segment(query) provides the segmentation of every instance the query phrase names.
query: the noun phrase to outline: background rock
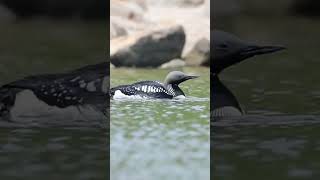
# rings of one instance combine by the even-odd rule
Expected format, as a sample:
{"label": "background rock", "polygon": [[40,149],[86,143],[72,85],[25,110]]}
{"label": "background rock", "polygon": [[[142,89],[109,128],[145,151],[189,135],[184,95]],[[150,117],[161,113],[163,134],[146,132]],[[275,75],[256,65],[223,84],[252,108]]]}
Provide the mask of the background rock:
{"label": "background rock", "polygon": [[192,50],[188,53],[184,59],[185,59],[187,65],[192,66],[210,66],[210,41],[206,39],[200,39],[195,45]]}
{"label": "background rock", "polygon": [[205,0],[147,0],[148,4],[153,5],[171,6],[177,6],[181,7],[192,6],[198,6],[203,4]]}
{"label": "background rock", "polygon": [[[192,49],[195,44],[200,39],[205,38],[210,40],[210,16],[205,15],[205,5],[200,6],[189,8],[165,7],[167,6],[150,6],[148,11],[146,15],[151,22],[155,22],[159,23],[164,22],[169,22],[181,25],[185,29],[186,37],[186,43],[183,52],[183,57]],[[169,14],[169,16],[163,16],[163,14]]]}
{"label": "background rock", "polygon": [[149,31],[140,32],[130,36],[126,37],[118,38],[111,40],[110,54],[112,65],[113,63],[116,67],[121,66],[148,67],[157,67],[171,60],[176,58],[180,58],[185,42],[185,33],[182,26],[171,26],[167,27],[164,27],[160,29]]}
{"label": "background rock", "polygon": [[[111,60],[115,66],[159,67],[160,65],[173,59],[186,56],[192,49],[199,40],[204,38],[210,40],[210,0],[161,0],[157,1],[151,0],[111,0],[111,7],[110,28],[113,28],[113,34],[110,35],[112,39],[111,44]],[[146,38],[156,31],[163,32],[164,28],[169,28],[173,26],[179,26],[183,28],[183,38],[180,37],[178,41],[170,40],[168,37],[166,41],[162,41],[152,38]],[[124,37],[125,34],[120,32],[124,30],[127,32],[127,37]],[[144,39],[142,44],[141,39]]]}
{"label": "background rock", "polygon": [[110,30],[110,36],[108,36],[112,39],[116,37],[123,36],[128,34],[126,29],[123,27],[122,27],[116,23],[115,23],[112,21],[110,21],[110,28],[109,26]]}
{"label": "background rock", "polygon": [[118,16],[127,19],[138,21],[142,21],[144,18],[144,13],[145,9],[137,3],[133,1],[124,0],[111,0],[110,3],[110,16]]}
{"label": "background rock", "polygon": [[172,69],[177,68],[184,67],[186,64],[186,62],[180,59],[174,59],[170,61],[161,65],[160,68],[163,69],[167,69],[174,68]]}

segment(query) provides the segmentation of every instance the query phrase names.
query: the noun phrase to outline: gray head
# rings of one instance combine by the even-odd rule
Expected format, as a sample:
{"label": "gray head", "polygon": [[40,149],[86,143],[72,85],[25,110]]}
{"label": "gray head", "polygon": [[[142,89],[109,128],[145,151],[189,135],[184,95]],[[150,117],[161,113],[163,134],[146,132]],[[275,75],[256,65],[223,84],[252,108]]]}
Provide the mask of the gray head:
{"label": "gray head", "polygon": [[213,49],[213,60],[211,64],[211,69],[214,74],[218,74],[219,73],[226,68],[232,65],[240,62],[248,58],[252,57],[256,55],[272,53],[278,51],[285,49],[284,47],[278,46],[263,46],[257,45],[241,40],[235,36],[231,34],[222,31],[214,30],[210,32],[214,42],[210,44],[213,45],[209,48]]}
{"label": "gray head", "polygon": [[178,71],[173,71],[171,72],[167,75],[165,79],[164,84],[168,85],[169,84],[179,85],[181,83],[187,80],[192,79],[199,77],[200,76],[188,75],[182,72]]}

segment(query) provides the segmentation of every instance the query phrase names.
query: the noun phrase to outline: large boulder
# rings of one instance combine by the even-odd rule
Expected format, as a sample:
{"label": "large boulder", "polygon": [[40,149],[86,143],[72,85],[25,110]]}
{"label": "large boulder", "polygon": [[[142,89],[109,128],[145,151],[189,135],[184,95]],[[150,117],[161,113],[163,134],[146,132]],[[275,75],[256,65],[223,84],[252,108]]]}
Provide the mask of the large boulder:
{"label": "large boulder", "polygon": [[122,66],[145,67],[157,67],[171,60],[176,58],[180,58],[184,47],[185,41],[185,33],[183,27],[178,25],[168,26],[158,28],[155,30],[148,30],[141,32],[136,33],[126,37],[115,38],[110,41],[110,57],[111,63],[117,67]]}
{"label": "large boulder", "polygon": [[184,67],[186,64],[186,62],[180,59],[174,59],[170,61],[161,65],[160,68],[161,69],[175,69]]}

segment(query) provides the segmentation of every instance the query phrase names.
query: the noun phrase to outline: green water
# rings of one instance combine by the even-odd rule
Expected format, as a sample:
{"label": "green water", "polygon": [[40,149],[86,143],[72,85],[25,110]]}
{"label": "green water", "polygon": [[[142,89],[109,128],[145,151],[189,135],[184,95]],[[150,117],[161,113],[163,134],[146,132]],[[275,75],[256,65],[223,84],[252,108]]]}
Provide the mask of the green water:
{"label": "green water", "polygon": [[249,115],[240,119],[225,119],[218,122],[213,122],[211,144],[213,160],[212,172],[214,179],[236,180],[261,179],[277,179],[281,180],[288,179],[319,179],[319,142],[318,137],[320,120],[319,113],[320,101],[319,97],[320,91],[319,74],[320,60],[319,41],[320,23],[319,19],[311,19],[281,16],[243,16],[232,17],[231,25],[225,25],[223,30],[231,32],[244,39],[267,44],[286,45],[287,50],[270,55],[259,56],[237,65],[223,72],[221,79],[234,93],[243,107]]}
{"label": "green water", "polygon": [[[124,179],[141,180],[173,179],[178,180],[210,179],[210,157],[209,126],[209,68],[183,68],[183,72],[196,74],[202,77],[185,82],[180,86],[186,95],[186,99],[182,100],[111,100],[110,149],[110,163],[111,179],[124,180]],[[162,81],[168,72],[167,70],[129,69],[111,69],[111,87],[122,84],[132,83],[141,80],[157,80]]]}

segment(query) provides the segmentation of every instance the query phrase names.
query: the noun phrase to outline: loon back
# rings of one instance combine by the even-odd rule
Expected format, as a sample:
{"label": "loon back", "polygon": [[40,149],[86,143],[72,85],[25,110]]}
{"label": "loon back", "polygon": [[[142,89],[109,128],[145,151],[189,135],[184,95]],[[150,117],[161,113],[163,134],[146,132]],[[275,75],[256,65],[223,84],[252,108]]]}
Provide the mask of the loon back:
{"label": "loon back", "polygon": [[175,97],[181,95],[185,96],[184,95],[183,91],[177,86],[179,85],[171,85],[171,84],[166,86],[163,84],[157,81],[143,81],[128,85],[123,85],[112,88],[111,88],[110,92],[110,96],[113,98],[117,90],[118,91],[127,96],[138,96],[142,97],[159,98],[171,99]]}

